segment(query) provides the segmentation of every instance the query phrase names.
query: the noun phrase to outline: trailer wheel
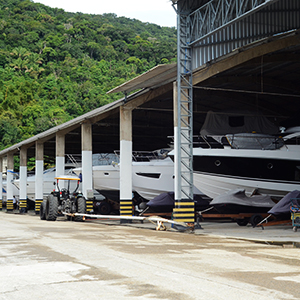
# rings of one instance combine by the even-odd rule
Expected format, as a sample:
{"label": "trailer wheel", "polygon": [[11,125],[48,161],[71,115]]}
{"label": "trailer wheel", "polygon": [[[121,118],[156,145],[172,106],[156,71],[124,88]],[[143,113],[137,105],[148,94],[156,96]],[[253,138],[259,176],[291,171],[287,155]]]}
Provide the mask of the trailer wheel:
{"label": "trailer wheel", "polygon": [[253,228],[257,226],[256,225],[260,223],[263,219],[263,217],[259,214],[255,214],[251,216],[250,221],[249,221]]}
{"label": "trailer wheel", "polygon": [[249,222],[249,218],[246,218],[242,219],[236,219],[236,223],[240,226],[247,226],[247,225]]}
{"label": "trailer wheel", "polygon": [[111,212],[111,207],[110,203],[106,202],[107,201],[102,201],[100,205],[99,210],[100,214],[105,215],[109,215]]}
{"label": "trailer wheel", "polygon": [[50,194],[47,199],[46,202],[46,208],[45,212],[46,220],[49,221],[55,221],[57,217],[58,213],[58,199],[54,195]]}
{"label": "trailer wheel", "polygon": [[[86,203],[85,198],[81,197],[78,197],[77,200],[77,213],[81,214],[85,214],[86,212]],[[76,221],[83,221],[83,217],[81,216],[75,216],[74,219]]]}
{"label": "trailer wheel", "polygon": [[40,208],[40,219],[42,220],[46,220],[46,200],[45,200],[41,203]]}

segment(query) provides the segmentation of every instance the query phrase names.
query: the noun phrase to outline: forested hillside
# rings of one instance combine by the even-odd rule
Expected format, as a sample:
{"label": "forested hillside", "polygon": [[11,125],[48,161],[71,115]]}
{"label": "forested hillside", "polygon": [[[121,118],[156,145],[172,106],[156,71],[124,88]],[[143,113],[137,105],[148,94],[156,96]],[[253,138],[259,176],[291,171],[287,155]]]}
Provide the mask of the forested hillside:
{"label": "forested hillside", "polygon": [[29,0],[0,0],[0,150],[20,141],[71,119],[114,100],[119,99],[121,95],[106,95],[107,91],[159,64],[174,62],[176,54],[176,29],[159,26],[122,17],[118,17],[114,14],[92,15],[66,12],[61,9],[54,9],[38,3],[34,3]]}

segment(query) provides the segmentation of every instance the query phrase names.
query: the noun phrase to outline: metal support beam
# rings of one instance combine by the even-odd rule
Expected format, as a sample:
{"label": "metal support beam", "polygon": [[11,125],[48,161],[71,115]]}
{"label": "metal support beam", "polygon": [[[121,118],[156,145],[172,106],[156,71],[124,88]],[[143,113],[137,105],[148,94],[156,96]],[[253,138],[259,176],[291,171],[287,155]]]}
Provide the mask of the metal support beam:
{"label": "metal support beam", "polygon": [[177,103],[176,107],[177,111],[177,121],[174,128],[175,144],[175,200],[174,219],[177,221],[181,221],[189,223],[194,223],[193,181],[193,97],[192,74],[192,49],[190,45],[190,34],[189,11],[178,5],[177,10],[177,95]]}
{"label": "metal support beam", "polygon": [[246,17],[267,6],[279,1],[280,0],[211,0],[201,7],[190,14],[191,34],[191,38],[190,45],[194,44],[200,41],[230,25],[237,22]]}

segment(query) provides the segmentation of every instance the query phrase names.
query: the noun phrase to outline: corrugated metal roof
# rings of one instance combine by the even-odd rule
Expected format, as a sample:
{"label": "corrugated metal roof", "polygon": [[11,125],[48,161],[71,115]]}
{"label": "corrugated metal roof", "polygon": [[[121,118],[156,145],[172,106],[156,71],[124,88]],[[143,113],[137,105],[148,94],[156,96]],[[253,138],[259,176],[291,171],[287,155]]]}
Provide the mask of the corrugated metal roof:
{"label": "corrugated metal roof", "polygon": [[146,88],[150,87],[152,88],[163,85],[167,83],[176,79],[177,73],[177,64],[166,64],[162,65],[159,65],[142,74],[107,92],[107,94],[112,93],[120,92],[124,92],[128,93],[134,90]]}

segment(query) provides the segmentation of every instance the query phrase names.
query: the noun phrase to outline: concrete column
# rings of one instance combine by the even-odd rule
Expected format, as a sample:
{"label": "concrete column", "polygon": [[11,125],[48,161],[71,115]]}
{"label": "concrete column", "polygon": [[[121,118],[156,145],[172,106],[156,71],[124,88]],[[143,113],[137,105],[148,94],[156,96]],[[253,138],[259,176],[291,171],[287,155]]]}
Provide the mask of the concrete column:
{"label": "concrete column", "polygon": [[132,186],[132,109],[121,106],[120,109],[120,216],[133,216]]}
{"label": "concrete column", "polygon": [[13,210],[13,182],[12,184],[13,178],[14,160],[14,158],[13,153],[8,153],[7,156],[7,200],[6,204],[7,212],[12,212]]}
{"label": "concrete column", "polygon": [[20,179],[19,194],[20,210],[22,213],[26,212],[27,208],[27,148],[25,147],[21,147],[20,154]]}
{"label": "concrete column", "polygon": [[93,208],[93,182],[92,159],[92,125],[89,123],[83,123],[81,127],[82,145],[82,188],[83,196],[85,197],[86,201],[86,211],[88,212],[92,210]]}
{"label": "concrete column", "polygon": [[40,206],[43,200],[43,172],[44,166],[43,168],[44,160],[44,144],[41,142],[36,142],[36,159],[35,164],[36,162],[35,171],[35,213],[39,215],[40,210]]}
{"label": "concrete column", "polygon": [[[57,177],[65,174],[65,135],[60,133],[57,133],[56,136],[56,171],[55,176]],[[67,182],[63,180],[62,179],[59,183],[60,188],[62,188],[66,187],[65,183]]]}
{"label": "concrete column", "polygon": [[3,205],[3,159],[4,158],[0,157],[0,211],[2,211]]}

